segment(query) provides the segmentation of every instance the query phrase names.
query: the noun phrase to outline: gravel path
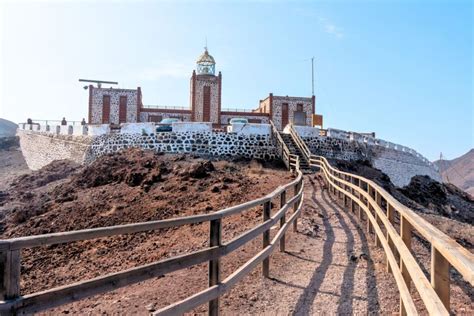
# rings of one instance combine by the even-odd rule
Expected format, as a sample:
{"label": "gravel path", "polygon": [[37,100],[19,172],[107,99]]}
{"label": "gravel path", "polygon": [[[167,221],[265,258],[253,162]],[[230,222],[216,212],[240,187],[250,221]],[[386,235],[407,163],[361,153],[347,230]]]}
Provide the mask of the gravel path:
{"label": "gravel path", "polygon": [[303,214],[299,221],[298,234],[290,233],[287,237],[286,253],[275,252],[271,260],[270,279],[262,278],[259,269],[252,273],[253,277],[248,277],[223,298],[221,306],[224,313],[256,314],[294,314],[298,315],[319,314],[348,314],[389,313],[398,311],[398,295],[394,281],[384,270],[385,266],[381,250],[374,247],[372,240],[367,240],[358,223],[356,216],[339,206],[322,186],[322,181],[313,175],[305,177],[305,200]]}

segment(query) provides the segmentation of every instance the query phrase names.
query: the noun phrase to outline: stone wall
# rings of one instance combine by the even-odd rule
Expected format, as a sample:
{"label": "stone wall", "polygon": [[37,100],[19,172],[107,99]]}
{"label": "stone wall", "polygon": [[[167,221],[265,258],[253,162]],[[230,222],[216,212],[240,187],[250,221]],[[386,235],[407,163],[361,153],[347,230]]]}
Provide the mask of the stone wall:
{"label": "stone wall", "polygon": [[349,161],[362,160],[369,160],[375,168],[379,169],[390,177],[391,181],[398,187],[402,187],[408,184],[413,176],[418,175],[427,175],[437,181],[442,181],[439,173],[431,162],[413,150],[406,147],[376,139],[356,141],[347,140],[333,137],[321,137],[302,137],[312,153],[316,155],[320,155],[332,159],[337,159]]}
{"label": "stone wall", "polygon": [[348,141],[341,139],[329,137],[301,137],[308,147],[313,154],[323,156],[330,159],[339,159],[341,160],[352,161],[370,159],[370,153],[366,144],[355,142]]}
{"label": "stone wall", "polygon": [[276,151],[270,135],[243,135],[220,132],[216,133],[196,133],[192,132],[178,133],[169,132],[171,133],[161,133],[149,135],[133,134],[119,134],[103,135],[95,138],[91,145],[90,152],[86,160],[91,161],[100,156],[108,153],[112,153],[122,149],[136,147],[153,150],[158,152],[177,153],[193,153],[204,156],[233,157],[240,157],[270,160],[276,159]]}
{"label": "stone wall", "polygon": [[282,125],[282,105],[287,102],[288,106],[288,121],[292,123],[294,120],[294,114],[297,110],[298,103],[303,105],[303,110],[306,114],[306,126],[312,126],[313,103],[312,98],[302,97],[291,97],[273,96],[272,99],[271,110],[272,108],[272,120],[278,130],[283,130],[285,126]]}
{"label": "stone wall", "polygon": [[24,130],[18,129],[17,134],[20,140],[20,147],[27,164],[30,169],[35,170],[39,169],[55,160],[67,159],[81,164],[85,162],[88,150],[92,141],[92,137],[88,136],[78,136],[47,133],[36,131]]}
{"label": "stone wall", "polygon": [[376,145],[370,147],[372,165],[376,168],[381,170],[388,175],[393,183],[397,186],[402,187],[409,184],[412,177],[416,175],[427,175],[437,181],[442,182],[441,176],[431,163],[427,163],[427,161],[408,151],[398,150]]}
{"label": "stone wall", "polygon": [[103,134],[96,133],[86,136],[66,135],[60,134],[58,129],[53,132],[42,132],[38,130],[31,130],[29,125],[25,124],[18,129],[17,133],[20,139],[20,145],[26,161],[30,169],[36,170],[55,160],[68,159],[81,164],[90,162],[102,155],[133,147],[153,150],[158,152],[177,153],[192,153],[203,156],[234,157],[252,158],[270,160],[277,159],[277,154],[271,135],[244,134],[219,132],[179,132],[151,133],[133,132],[132,128],[127,128],[131,133],[123,133],[119,132]]}
{"label": "stone wall", "polygon": [[[33,170],[38,169],[54,160],[67,159],[80,163],[89,162],[101,155],[132,147],[136,147],[170,153],[193,153],[206,156],[233,157],[240,157],[270,160],[277,158],[277,153],[267,125],[248,124],[248,129],[230,133],[210,131],[210,123],[191,123],[186,127],[186,123],[179,123],[181,132],[154,133],[154,124],[148,123],[135,123],[133,124],[122,124],[122,129],[111,131],[109,125],[90,125],[85,129],[87,133],[83,136],[85,126],[48,126],[44,127],[37,124],[20,124],[17,133],[20,139],[20,145],[27,164]],[[313,154],[320,155],[328,158],[352,161],[364,159],[371,161],[374,167],[380,169],[389,176],[394,184],[398,186],[406,186],[414,175],[428,175],[437,181],[441,180],[437,171],[427,159],[407,147],[376,139],[357,141],[325,136],[313,137],[302,137]],[[208,131],[203,129],[204,124]]]}
{"label": "stone wall", "polygon": [[235,123],[228,126],[227,127],[227,132],[248,135],[271,135],[271,125],[269,124],[258,124],[248,123],[244,124],[240,123]]}

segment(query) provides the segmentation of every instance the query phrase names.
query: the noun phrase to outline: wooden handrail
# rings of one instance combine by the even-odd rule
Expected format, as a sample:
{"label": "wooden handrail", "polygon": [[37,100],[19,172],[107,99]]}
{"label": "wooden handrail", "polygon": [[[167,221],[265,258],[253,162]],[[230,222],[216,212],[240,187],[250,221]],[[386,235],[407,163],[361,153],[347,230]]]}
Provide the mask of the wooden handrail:
{"label": "wooden handrail", "polygon": [[[268,276],[269,268],[269,257],[273,250],[275,240],[270,244],[270,228],[279,221],[281,227],[277,234],[280,248],[284,250],[285,239],[284,234],[291,222],[296,229],[297,217],[300,212],[303,198],[303,178],[299,168],[299,161],[297,157],[293,164],[297,173],[296,179],[285,185],[279,187],[266,196],[212,213],[171,219],[65,232],[0,240],[1,259],[0,272],[3,276],[3,301],[0,301],[0,314],[9,313],[33,313],[132,284],[208,261],[209,265],[209,290],[219,286],[219,295],[209,298],[209,312],[212,316],[218,313],[218,296],[228,289],[250,271],[249,268],[263,261],[264,276]],[[197,251],[99,277],[26,295],[20,297],[20,249],[78,241],[153,230],[199,223],[210,222],[210,246]],[[225,287],[220,286],[220,258],[234,251],[262,234],[264,238],[264,244],[265,254],[259,253],[254,261],[240,269],[238,275],[231,280],[227,279]],[[226,243],[222,243],[221,222],[223,218],[248,210],[263,204],[264,221],[258,225]],[[279,196],[282,202],[281,208],[271,217],[271,200]],[[295,194],[290,200],[286,201],[286,192],[293,187]],[[292,206],[294,212],[287,222],[285,215]]]}
{"label": "wooden handrail", "polygon": [[230,289],[239,281],[248,274],[260,263],[272,253],[278,241],[281,241],[290,225],[294,222],[301,212],[303,199],[301,199],[298,206],[298,211],[292,214],[288,221],[284,224],[276,234],[271,243],[256,255],[249,260],[242,266],[219,284],[214,287],[211,287],[181,301],[163,308],[153,313],[153,315],[177,315],[182,314],[194,308],[220,296]]}
{"label": "wooden handrail", "polygon": [[310,151],[305,142],[301,139],[299,135],[294,128],[293,124],[289,124],[289,128],[290,134],[298,147],[303,153],[305,157],[305,158],[308,162],[309,163],[311,161],[312,155]]}
{"label": "wooden handrail", "polygon": [[286,145],[280,134],[274,124],[272,120],[270,120],[270,123],[273,137],[274,137],[277,143],[277,149],[281,147],[281,151],[280,155],[287,168],[290,169],[291,166],[290,161],[290,156],[291,154],[288,147]]}
{"label": "wooden handrail", "polygon": [[306,144],[294,128],[293,124],[288,125],[290,126],[289,130],[292,137],[301,151],[302,151],[305,156],[305,158],[311,166],[311,164],[317,163],[317,156],[313,154],[312,154],[310,150]]}
{"label": "wooden handrail", "polygon": [[[330,191],[342,194],[345,204],[348,200],[351,208],[354,212],[354,205],[358,205],[359,209],[364,211],[369,223],[368,228],[369,232],[375,229],[376,244],[381,244],[387,257],[388,267],[394,276],[400,293],[402,313],[413,314],[414,304],[409,289],[412,280],[430,315],[449,315],[449,286],[450,280],[449,269],[450,265],[458,271],[468,283],[474,286],[474,255],[418,215],[413,211],[396,200],[382,188],[374,182],[363,177],[339,170],[331,166],[325,157],[316,157],[315,165],[321,168],[326,182]],[[432,259],[431,266],[431,280],[427,279],[410,250],[411,230],[415,230],[431,244]],[[394,211],[400,215],[401,229],[399,234],[393,224]],[[395,251],[400,255],[400,262],[396,261]],[[382,209],[382,198],[386,203],[386,210]],[[382,226],[387,231],[383,234]]]}

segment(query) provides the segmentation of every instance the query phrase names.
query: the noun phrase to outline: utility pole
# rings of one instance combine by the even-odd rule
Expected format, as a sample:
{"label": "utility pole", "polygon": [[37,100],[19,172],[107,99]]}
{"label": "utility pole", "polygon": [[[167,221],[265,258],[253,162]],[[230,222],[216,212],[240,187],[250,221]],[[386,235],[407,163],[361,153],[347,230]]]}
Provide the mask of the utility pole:
{"label": "utility pole", "polygon": [[314,95],[314,55],[311,59],[312,67],[312,95]]}

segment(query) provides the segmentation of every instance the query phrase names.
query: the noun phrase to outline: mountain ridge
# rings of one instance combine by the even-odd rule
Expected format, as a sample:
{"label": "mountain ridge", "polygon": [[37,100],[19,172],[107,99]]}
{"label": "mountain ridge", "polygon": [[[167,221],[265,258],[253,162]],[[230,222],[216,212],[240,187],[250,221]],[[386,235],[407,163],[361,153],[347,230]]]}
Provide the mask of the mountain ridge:
{"label": "mountain ridge", "polygon": [[453,184],[468,193],[472,196],[474,196],[474,148],[463,155],[460,156],[451,160],[438,160],[433,163],[439,168],[443,181],[449,183]]}

